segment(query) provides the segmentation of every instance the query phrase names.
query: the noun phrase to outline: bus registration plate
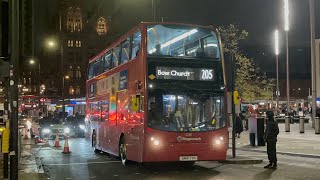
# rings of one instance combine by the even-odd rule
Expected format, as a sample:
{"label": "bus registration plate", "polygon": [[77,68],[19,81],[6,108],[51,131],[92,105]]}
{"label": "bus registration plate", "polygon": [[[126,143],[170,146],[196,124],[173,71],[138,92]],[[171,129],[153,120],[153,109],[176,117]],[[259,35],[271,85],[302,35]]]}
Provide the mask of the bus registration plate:
{"label": "bus registration plate", "polygon": [[198,159],[198,157],[196,156],[180,156],[180,161],[197,161]]}

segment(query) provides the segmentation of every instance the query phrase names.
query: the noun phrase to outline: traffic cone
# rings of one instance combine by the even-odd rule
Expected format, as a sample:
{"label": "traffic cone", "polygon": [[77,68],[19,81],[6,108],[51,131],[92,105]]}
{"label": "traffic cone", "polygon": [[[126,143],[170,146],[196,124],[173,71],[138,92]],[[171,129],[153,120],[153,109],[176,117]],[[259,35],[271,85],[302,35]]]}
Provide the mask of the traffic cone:
{"label": "traffic cone", "polygon": [[65,137],[65,141],[64,148],[62,153],[65,154],[70,154],[71,152],[69,149],[68,141],[68,137],[66,135]]}
{"label": "traffic cone", "polygon": [[60,146],[59,137],[59,133],[57,130],[56,134],[55,143],[54,141],[54,146],[52,147],[62,147]]}

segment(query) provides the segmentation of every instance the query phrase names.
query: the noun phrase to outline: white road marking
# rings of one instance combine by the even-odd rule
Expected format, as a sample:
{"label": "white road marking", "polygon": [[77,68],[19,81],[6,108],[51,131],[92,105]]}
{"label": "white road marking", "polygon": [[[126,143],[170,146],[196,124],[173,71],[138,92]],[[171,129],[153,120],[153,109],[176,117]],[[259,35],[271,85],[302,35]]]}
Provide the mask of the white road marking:
{"label": "white road marking", "polygon": [[120,161],[103,161],[101,162],[89,162],[77,163],[73,163],[57,164],[43,164],[46,166],[64,166],[75,165],[79,165],[94,164],[101,164],[116,163],[120,163]]}
{"label": "white road marking", "polygon": [[114,174],[116,175],[112,175],[116,177],[120,175]]}
{"label": "white road marking", "polygon": [[67,180],[71,180],[73,178],[66,178]]}
{"label": "white road marking", "polygon": [[90,179],[95,179],[96,177],[97,176],[94,176],[90,177]]}

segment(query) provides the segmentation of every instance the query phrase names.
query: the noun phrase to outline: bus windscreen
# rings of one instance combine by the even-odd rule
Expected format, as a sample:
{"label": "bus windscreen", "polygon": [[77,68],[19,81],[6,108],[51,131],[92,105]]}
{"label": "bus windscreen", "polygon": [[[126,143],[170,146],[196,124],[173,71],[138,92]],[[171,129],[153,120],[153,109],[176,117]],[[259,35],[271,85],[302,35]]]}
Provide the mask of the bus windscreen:
{"label": "bus windscreen", "polygon": [[220,53],[218,39],[215,32],[209,29],[197,27],[177,25],[149,25],[147,29],[147,52],[149,56],[162,56],[183,57],[206,58],[220,59]]}

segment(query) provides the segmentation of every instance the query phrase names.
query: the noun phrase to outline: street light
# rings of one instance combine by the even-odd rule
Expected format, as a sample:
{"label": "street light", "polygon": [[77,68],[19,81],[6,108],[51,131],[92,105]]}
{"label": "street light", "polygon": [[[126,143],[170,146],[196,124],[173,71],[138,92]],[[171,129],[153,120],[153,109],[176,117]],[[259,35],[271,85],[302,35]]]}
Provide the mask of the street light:
{"label": "street light", "polygon": [[276,82],[277,80],[276,85],[276,106],[278,109],[279,105],[279,94],[280,96],[279,91],[279,66],[278,62],[279,50],[279,31],[277,30],[275,30],[275,48],[276,64],[276,79],[277,77]]}
{"label": "street light", "polygon": [[287,113],[291,112],[290,111],[290,92],[289,75],[289,52],[288,41],[289,23],[289,2],[288,0],[284,0],[284,22],[285,20],[284,28],[286,36],[286,67],[287,85]]}
{"label": "street light", "polygon": [[36,61],[34,58],[32,58],[28,60],[29,64],[33,66],[33,65],[37,63],[36,62],[37,60],[38,66],[38,74],[39,78],[38,76],[39,84],[39,94],[42,94],[40,93],[41,89],[41,86],[40,88],[41,82],[41,65],[40,60],[36,58]]}
{"label": "street light", "polygon": [[35,65],[35,60],[34,59],[30,59],[29,62],[29,64],[33,65],[34,63]]}
{"label": "street light", "polygon": [[312,127],[315,128],[315,122],[317,105],[316,98],[317,94],[317,86],[316,82],[317,78],[317,60],[315,56],[315,6],[315,1],[313,0],[309,0],[310,19],[310,24],[311,50],[311,71],[312,89],[312,113],[311,115]]}
{"label": "street light", "polygon": [[64,74],[64,65],[63,67],[64,62],[62,61],[64,61],[63,54],[63,40],[62,38],[59,44],[58,41],[54,39],[48,39],[46,42],[46,46],[50,49],[55,49],[55,47],[59,45],[60,47],[60,54],[61,68],[60,68],[61,70],[62,87],[62,92],[61,92],[63,107],[63,121],[65,120],[65,116],[64,114],[65,108],[64,103],[65,105],[64,100],[64,83],[65,79],[69,79],[69,76],[63,76],[62,74]]}

